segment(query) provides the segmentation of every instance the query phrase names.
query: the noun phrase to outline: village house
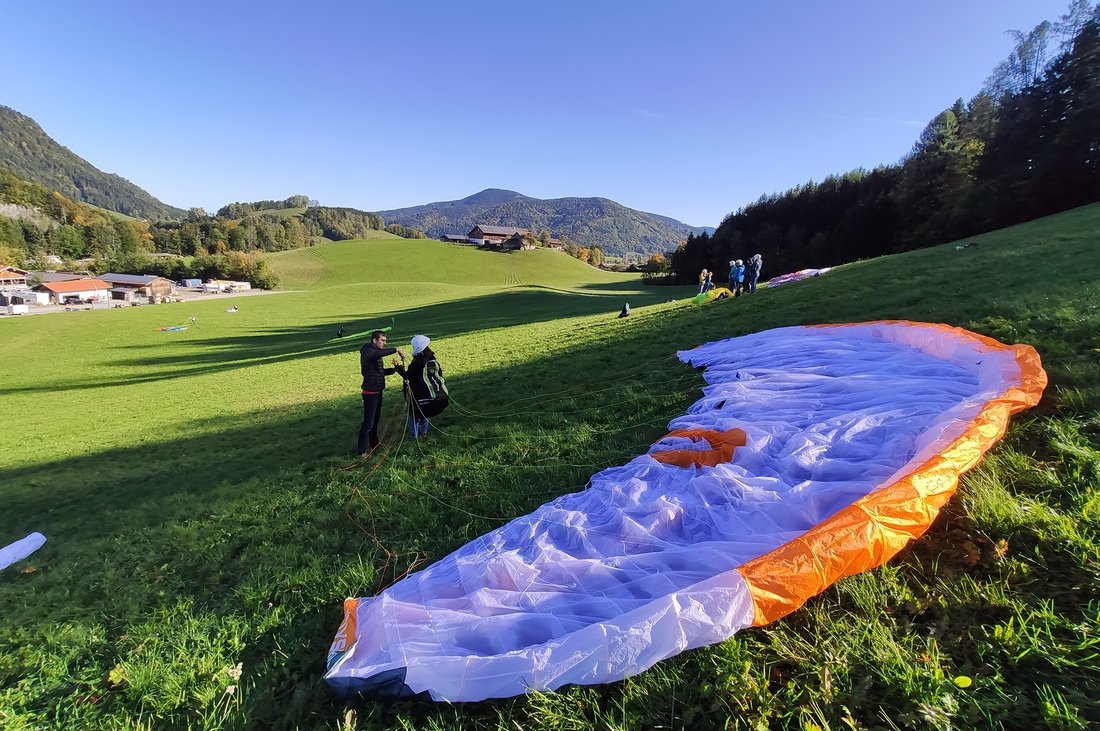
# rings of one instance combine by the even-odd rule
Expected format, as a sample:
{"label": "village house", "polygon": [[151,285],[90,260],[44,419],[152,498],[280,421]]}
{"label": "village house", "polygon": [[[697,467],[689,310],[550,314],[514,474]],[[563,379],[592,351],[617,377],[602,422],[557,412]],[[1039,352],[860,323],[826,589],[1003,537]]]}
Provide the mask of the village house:
{"label": "village house", "polygon": [[232,293],[247,291],[251,291],[251,283],[246,281],[211,279],[201,285],[203,292],[219,293],[226,292]]}
{"label": "village house", "polygon": [[21,305],[45,305],[49,303],[50,294],[44,291],[41,292],[30,289],[0,289],[0,306]]}
{"label": "village house", "polygon": [[107,301],[110,297],[110,284],[100,279],[71,279],[66,281],[45,282],[35,287],[35,291],[48,293],[49,302],[60,305],[81,302],[98,302]]}
{"label": "village house", "polygon": [[492,244],[502,244],[508,239],[518,234],[522,235],[529,232],[527,228],[508,226],[476,225],[467,235],[467,239],[471,242],[481,245]]}
{"label": "village house", "polygon": [[99,279],[110,284],[111,299],[132,302],[142,298],[153,303],[165,301],[175,292],[175,286],[173,282],[165,278],[153,275],[136,275],[109,273],[98,276]]}
{"label": "village house", "polygon": [[533,250],[537,248],[537,244],[529,240],[521,233],[517,233],[512,236],[500,244],[501,251],[529,250]]}
{"label": "village house", "polygon": [[[441,236],[440,240],[447,243],[474,245],[495,245],[506,251],[535,249],[539,246],[526,241],[524,237],[530,234],[530,230],[522,227],[504,226],[498,226],[479,224],[472,229],[466,236],[451,234]],[[551,237],[546,242],[547,247],[560,252],[563,248],[563,243],[560,239]]]}
{"label": "village house", "polygon": [[80,273],[47,271],[37,271],[31,273],[32,277],[40,283],[68,281],[80,279],[88,279],[92,278],[89,272]]}
{"label": "village house", "polygon": [[36,292],[30,288],[31,272],[7,265],[0,265],[0,306],[43,305],[49,303],[49,292]]}
{"label": "village house", "polygon": [[24,270],[8,265],[0,265],[0,288],[16,288],[23,289],[27,287],[28,271]]}

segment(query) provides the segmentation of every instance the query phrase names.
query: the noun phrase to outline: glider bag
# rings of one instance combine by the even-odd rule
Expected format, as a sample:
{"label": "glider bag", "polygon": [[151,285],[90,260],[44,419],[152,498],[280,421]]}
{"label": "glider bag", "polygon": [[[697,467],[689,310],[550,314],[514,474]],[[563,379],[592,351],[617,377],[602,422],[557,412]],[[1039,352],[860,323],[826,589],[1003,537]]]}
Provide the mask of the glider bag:
{"label": "glider bag", "polygon": [[472,701],[623,679],[687,649],[720,642],[744,627],[768,623],[794,610],[838,579],[883,564],[927,528],[955,490],[961,473],[973,467],[1004,432],[1010,415],[1037,403],[1047,380],[1035,350],[1025,345],[1009,346],[958,328],[910,322],[784,328],[706,344],[679,354],[688,365],[706,367],[703,395],[646,454],[592,476],[590,489],[561,497],[471,543],[374,597],[346,600],[344,621],[329,654],[327,681],[340,692],[425,693],[440,701]]}

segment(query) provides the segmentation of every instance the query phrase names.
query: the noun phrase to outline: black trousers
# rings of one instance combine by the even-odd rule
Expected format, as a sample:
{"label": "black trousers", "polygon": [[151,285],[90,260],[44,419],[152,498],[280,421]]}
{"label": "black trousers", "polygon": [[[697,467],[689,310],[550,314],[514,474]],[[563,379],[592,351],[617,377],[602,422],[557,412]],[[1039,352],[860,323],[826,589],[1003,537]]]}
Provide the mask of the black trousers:
{"label": "black trousers", "polygon": [[363,404],[363,421],[358,435],[357,452],[361,455],[374,448],[379,442],[377,431],[382,407],[382,392],[375,394],[362,394]]}

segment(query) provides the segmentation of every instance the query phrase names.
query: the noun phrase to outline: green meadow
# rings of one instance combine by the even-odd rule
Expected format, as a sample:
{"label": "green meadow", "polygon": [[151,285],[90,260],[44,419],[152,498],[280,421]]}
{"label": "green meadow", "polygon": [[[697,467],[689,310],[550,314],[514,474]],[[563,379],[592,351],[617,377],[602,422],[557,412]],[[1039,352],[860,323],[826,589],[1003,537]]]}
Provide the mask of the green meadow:
{"label": "green meadow", "polygon": [[[0,431],[0,546],[37,530],[49,537],[42,550],[0,574],[0,728],[162,728],[497,729],[798,729],[1088,728],[1100,723],[1100,483],[1100,257],[1095,250],[1100,204],[970,239],[979,245],[958,251],[953,244],[843,266],[822,277],[699,307],[687,301],[694,289],[645,286],[637,277],[598,271],[554,251],[490,253],[428,241],[384,238],[326,244],[269,257],[288,291],[256,296],[0,320],[0,384],[6,427]],[[590,474],[643,452],[696,397],[702,378],[674,358],[676,349],[787,324],[903,319],[944,322],[1038,348],[1051,379],[1041,405],[1016,417],[1003,441],[970,473],[931,531],[885,567],[844,580],[780,622],[674,658],[623,682],[478,704],[448,705],[422,699],[336,701],[320,679],[346,596],[367,596],[550,498],[584,488]],[[427,333],[447,373],[453,404],[421,443],[404,439],[399,380],[392,378],[383,419],[383,454],[358,463],[351,455],[360,418],[357,340],[332,341],[339,326],[352,334],[391,324],[391,345]],[[615,317],[626,300],[635,314]]]}

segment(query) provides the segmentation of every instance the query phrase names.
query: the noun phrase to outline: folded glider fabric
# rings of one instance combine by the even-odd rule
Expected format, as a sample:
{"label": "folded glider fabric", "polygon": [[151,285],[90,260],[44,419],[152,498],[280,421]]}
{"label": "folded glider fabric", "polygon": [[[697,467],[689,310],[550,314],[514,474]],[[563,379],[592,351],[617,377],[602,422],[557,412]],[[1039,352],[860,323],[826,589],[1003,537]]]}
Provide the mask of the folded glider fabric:
{"label": "folded glider fabric", "polygon": [[471,543],[374,597],[346,600],[344,620],[330,651],[326,680],[340,692],[427,693],[436,700],[469,701],[623,679],[687,649],[720,642],[745,627],[768,623],[790,612],[840,578],[883,564],[927,528],[955,490],[960,474],[974,466],[1004,432],[1010,415],[1037,403],[1047,380],[1035,350],[1025,345],[1009,346],[958,328],[911,322],[782,328],[707,344],[679,354],[687,364],[706,367],[703,395],[646,454],[592,476],[590,489],[561,497]]}
{"label": "folded glider fabric", "polygon": [[28,557],[40,548],[46,541],[45,536],[40,533],[35,532],[19,540],[0,549],[0,570]]}

